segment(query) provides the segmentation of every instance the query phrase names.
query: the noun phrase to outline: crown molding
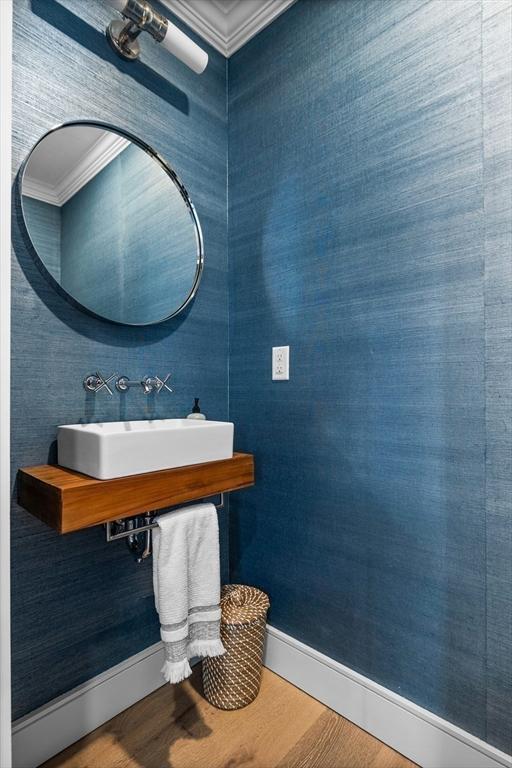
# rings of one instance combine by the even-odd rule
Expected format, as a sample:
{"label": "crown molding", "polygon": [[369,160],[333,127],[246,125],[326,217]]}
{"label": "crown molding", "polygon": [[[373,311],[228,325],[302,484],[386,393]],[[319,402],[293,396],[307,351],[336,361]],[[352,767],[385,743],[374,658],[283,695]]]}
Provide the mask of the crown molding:
{"label": "crown molding", "polygon": [[55,188],[36,179],[29,177],[24,177],[22,184],[22,196],[33,198],[51,205],[58,206],[62,205],[59,198],[55,192]]}
{"label": "crown molding", "polygon": [[56,206],[61,207],[104,168],[131,143],[128,140],[116,134],[107,133],[98,139],[75,167],[68,173],[62,176],[54,186],[52,186],[26,175],[23,177],[22,194]]}
{"label": "crown molding", "polygon": [[232,55],[263,29],[267,26],[292,5],[297,0],[268,0],[259,10],[240,24],[238,28],[233,31],[230,36],[228,46],[229,51],[228,56]]}
{"label": "crown molding", "polygon": [[238,4],[239,0],[210,0],[222,13],[226,15]]}
{"label": "crown molding", "polygon": [[[180,0],[161,0],[162,4],[170,10],[193,30],[225,56],[229,57],[227,42],[227,38],[224,32],[220,31],[217,26],[207,19],[200,11]],[[221,11],[217,9],[217,14],[221,15]]]}
{"label": "crown molding", "polygon": [[95,142],[91,149],[71,172],[60,179],[57,185],[57,193],[62,205],[65,203],[102,170],[131,143],[128,140],[116,134],[107,133]]}
{"label": "crown molding", "polygon": [[225,56],[229,57],[294,3],[297,0],[235,0],[226,7],[222,8],[220,3],[209,0],[162,0],[163,4],[194,31]]}

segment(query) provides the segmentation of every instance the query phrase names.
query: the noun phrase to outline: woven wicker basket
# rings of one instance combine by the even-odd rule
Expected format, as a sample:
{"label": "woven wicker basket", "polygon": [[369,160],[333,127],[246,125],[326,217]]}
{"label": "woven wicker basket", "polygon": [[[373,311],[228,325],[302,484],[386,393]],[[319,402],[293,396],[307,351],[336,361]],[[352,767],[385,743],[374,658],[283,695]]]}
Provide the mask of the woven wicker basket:
{"label": "woven wicker basket", "polygon": [[202,659],[204,695],[209,702],[220,709],[231,710],[242,708],[252,702],[258,694],[261,681],[263,648],[267,613],[269,602],[268,596],[256,588],[240,585],[227,585],[222,588],[221,605],[222,610],[221,627],[221,637],[226,653],[222,656]]}

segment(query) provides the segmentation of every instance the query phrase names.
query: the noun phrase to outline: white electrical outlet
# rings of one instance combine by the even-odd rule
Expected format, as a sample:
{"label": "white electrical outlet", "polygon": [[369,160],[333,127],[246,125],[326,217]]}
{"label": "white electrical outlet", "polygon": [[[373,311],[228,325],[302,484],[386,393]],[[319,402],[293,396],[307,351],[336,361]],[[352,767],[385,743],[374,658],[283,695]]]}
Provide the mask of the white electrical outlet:
{"label": "white electrical outlet", "polygon": [[272,380],[289,380],[289,346],[284,346],[280,347],[272,347]]}

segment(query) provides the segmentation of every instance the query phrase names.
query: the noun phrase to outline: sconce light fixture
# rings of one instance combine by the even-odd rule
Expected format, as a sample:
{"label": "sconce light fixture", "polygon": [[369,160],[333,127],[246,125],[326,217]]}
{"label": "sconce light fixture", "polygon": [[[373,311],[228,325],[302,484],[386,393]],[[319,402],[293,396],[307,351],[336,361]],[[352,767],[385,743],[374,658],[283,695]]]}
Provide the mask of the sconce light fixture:
{"label": "sconce light fixture", "polygon": [[106,31],[107,38],[115,51],[124,59],[132,61],[139,57],[140,47],[137,38],[142,31],[147,31],[170,52],[198,74],[202,73],[208,64],[208,54],[197,45],[176,26],[165,17],[153,9],[149,3],[144,0],[107,0],[108,4],[124,15],[124,20],[115,20],[110,23]]}

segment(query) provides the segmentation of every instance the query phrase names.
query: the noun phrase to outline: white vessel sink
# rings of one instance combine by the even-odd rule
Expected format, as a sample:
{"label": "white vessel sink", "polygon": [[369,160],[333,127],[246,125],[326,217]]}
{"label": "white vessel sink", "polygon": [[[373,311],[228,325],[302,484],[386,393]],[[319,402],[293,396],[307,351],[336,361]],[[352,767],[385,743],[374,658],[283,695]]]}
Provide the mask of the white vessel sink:
{"label": "white vessel sink", "polygon": [[233,443],[234,425],[228,422],[186,419],[167,419],[162,420],[63,425],[58,428],[58,464],[99,479],[108,479],[218,460],[231,458],[233,454]]}

